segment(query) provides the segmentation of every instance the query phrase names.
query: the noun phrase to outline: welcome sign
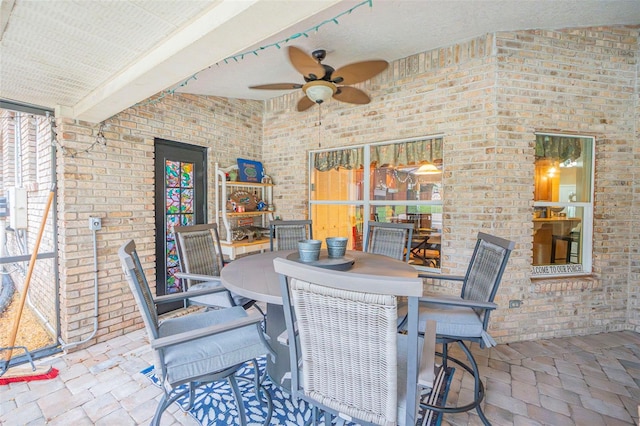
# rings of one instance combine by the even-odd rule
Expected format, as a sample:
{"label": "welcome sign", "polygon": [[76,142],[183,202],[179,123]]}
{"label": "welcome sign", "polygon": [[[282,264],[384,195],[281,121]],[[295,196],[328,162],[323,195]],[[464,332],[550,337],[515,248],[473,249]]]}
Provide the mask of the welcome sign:
{"label": "welcome sign", "polygon": [[583,273],[583,268],[582,264],[563,264],[561,265],[555,265],[533,266],[532,273],[536,275],[561,275]]}

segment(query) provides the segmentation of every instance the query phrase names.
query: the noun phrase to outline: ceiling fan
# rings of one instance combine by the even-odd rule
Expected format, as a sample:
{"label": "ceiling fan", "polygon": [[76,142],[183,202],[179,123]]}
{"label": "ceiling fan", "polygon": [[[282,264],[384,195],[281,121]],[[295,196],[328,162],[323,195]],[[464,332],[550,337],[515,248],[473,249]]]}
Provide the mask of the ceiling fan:
{"label": "ceiling fan", "polygon": [[252,86],[249,89],[278,90],[302,89],[306,96],[300,99],[297,105],[297,111],[304,111],[314,105],[325,102],[332,97],[339,101],[356,104],[366,104],[370,102],[369,96],[364,92],[356,88],[349,86],[369,79],[379,74],[387,68],[389,62],[382,60],[375,60],[352,63],[336,69],[328,65],[320,63],[326,58],[326,50],[314,50],[311,56],[298,48],[290,46],[288,50],[289,59],[294,68],[303,75],[306,84],[290,83],[281,83]]}

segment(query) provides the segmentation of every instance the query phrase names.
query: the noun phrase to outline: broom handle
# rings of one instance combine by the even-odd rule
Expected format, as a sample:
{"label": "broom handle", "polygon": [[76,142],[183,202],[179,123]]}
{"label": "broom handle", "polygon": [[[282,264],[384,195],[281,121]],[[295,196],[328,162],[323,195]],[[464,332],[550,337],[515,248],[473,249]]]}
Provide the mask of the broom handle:
{"label": "broom handle", "polygon": [[26,299],[32,274],[35,264],[40,244],[45,227],[48,215],[53,199],[55,192],[55,184],[50,191],[40,228],[30,260],[29,266],[19,304],[17,313],[14,319],[13,326],[9,342],[8,351],[6,352],[4,361],[8,364],[11,358],[16,338],[23,309]]}

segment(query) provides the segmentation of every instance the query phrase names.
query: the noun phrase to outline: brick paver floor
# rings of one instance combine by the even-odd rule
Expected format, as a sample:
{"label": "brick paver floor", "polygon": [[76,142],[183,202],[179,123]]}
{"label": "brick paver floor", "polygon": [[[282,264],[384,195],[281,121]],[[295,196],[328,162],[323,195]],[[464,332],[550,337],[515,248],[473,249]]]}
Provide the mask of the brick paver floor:
{"label": "brick paver floor", "polygon": [[[640,401],[640,334],[626,331],[594,335],[505,344],[490,349],[473,348],[486,388],[486,397],[483,403],[484,412],[493,425],[589,425],[635,425],[638,421],[638,405]],[[139,372],[150,364],[152,357],[143,329],[70,354],[59,354],[37,362],[59,369],[60,375],[56,378],[42,381],[14,383],[0,387],[0,425],[11,425],[145,425],[149,424],[162,391]],[[468,376],[457,372],[451,385],[448,402],[468,401],[473,383]],[[195,421],[173,405],[163,415],[161,425],[196,425]],[[476,411],[466,413],[449,414],[444,417],[443,425],[481,425]],[[463,358],[460,351],[452,351],[459,358]]]}

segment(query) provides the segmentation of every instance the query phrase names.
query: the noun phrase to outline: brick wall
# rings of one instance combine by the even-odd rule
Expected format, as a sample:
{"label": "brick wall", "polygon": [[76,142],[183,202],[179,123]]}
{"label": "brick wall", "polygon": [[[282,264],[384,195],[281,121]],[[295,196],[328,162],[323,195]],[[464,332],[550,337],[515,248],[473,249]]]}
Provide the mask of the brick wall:
{"label": "brick wall", "polygon": [[[443,273],[464,273],[478,231],[492,232],[517,242],[496,301],[502,307],[493,315],[492,334],[502,341],[526,340],[573,334],[577,335],[632,328],[637,322],[637,265],[630,275],[630,268],[638,263],[637,216],[632,213],[638,206],[638,85],[638,28],[619,27],[556,31],[529,31],[488,35],[453,46],[426,52],[392,63],[386,72],[359,86],[373,98],[369,105],[355,106],[332,101],[322,105],[320,127],[318,106],[301,113],[293,112],[301,92],[266,102],[263,161],[276,182],[275,199],[279,214],[288,219],[304,218],[307,214],[308,150],[414,137],[442,133],[444,137],[444,202]],[[560,280],[531,280],[530,273],[532,258],[532,217],[535,131],[552,131],[596,136],[594,276]],[[520,309],[506,309],[511,298],[524,301]],[[628,313],[628,296],[632,293],[634,303]]]}
{"label": "brick wall", "polygon": [[[103,230],[98,233],[100,304],[100,328],[94,341],[102,341],[141,326],[122,275],[116,252],[123,239],[135,238],[149,279],[154,279],[153,142],[155,137],[210,147],[209,163],[233,164],[237,156],[261,159],[276,185],[274,191],[277,213],[287,220],[307,217],[308,150],[439,134],[444,134],[444,202],[443,273],[463,273],[478,231],[492,232],[517,242],[497,299],[501,307],[493,316],[492,334],[503,342],[632,328],[638,325],[637,284],[640,275],[637,231],[640,219],[629,212],[637,208],[640,195],[637,172],[640,156],[638,136],[638,28],[621,27],[558,31],[534,31],[492,34],[397,61],[381,75],[357,86],[371,95],[372,103],[361,107],[332,101],[301,113],[294,111],[301,92],[277,98],[266,103],[180,95],[150,100],[108,119],[107,144],[81,156],[58,156],[63,338],[71,343],[91,333],[91,235],[86,223],[90,215],[103,217]],[[594,274],[590,277],[556,280],[531,280],[530,273],[532,254],[533,153],[534,130],[589,134],[596,137],[596,213],[594,239]],[[93,142],[96,125],[59,118],[59,140],[70,149],[83,150]],[[524,300],[521,309],[506,309],[510,299]],[[213,196],[209,197],[209,214],[213,220]],[[214,175],[209,173],[209,191],[212,195]]]}
{"label": "brick wall", "polygon": [[[636,98],[635,109],[635,135],[634,139],[636,142],[631,152],[633,160],[634,168],[632,187],[632,192],[633,212],[630,216],[632,232],[628,235],[630,239],[629,250],[630,254],[629,297],[629,312],[628,314],[629,322],[637,330],[640,325],[640,286],[636,284],[640,283],[640,232],[636,232],[640,227],[640,216],[637,212],[640,201],[640,173],[637,166],[640,162],[640,129],[640,77],[640,61],[636,61],[636,69],[635,94]],[[636,53],[636,59],[640,56]]]}
{"label": "brick wall", "polygon": [[535,281],[524,295],[527,314],[533,312],[535,322],[523,322],[518,325],[534,338],[550,336],[593,333],[599,331],[624,329],[628,327],[627,315],[628,291],[635,287],[629,274],[630,260],[629,253],[630,235],[634,235],[631,220],[634,211],[633,174],[638,163],[629,154],[637,149],[635,104],[637,79],[638,30],[622,28],[592,28],[579,30],[553,31],[533,31],[501,35],[497,44],[499,71],[497,101],[500,106],[499,125],[499,138],[523,148],[532,143],[532,133],[538,130],[593,135],[596,139],[596,157],[593,265],[594,279],[576,280]]}
{"label": "brick wall", "polygon": [[62,337],[65,342],[72,343],[88,338],[93,328],[93,263],[92,232],[88,227],[88,217],[101,217],[103,229],[97,232],[99,299],[99,329],[92,343],[106,340],[142,326],[141,319],[134,309],[134,302],[122,273],[117,250],[126,239],[133,238],[136,242],[150,284],[155,286],[154,223],[154,137],[208,147],[209,220],[215,220],[213,193],[214,181],[214,165],[217,161],[224,166],[235,164],[237,156],[259,159],[261,150],[262,118],[262,102],[174,94],[168,97],[151,99],[106,120],[106,146],[99,145],[82,154],[94,142],[97,125],[68,119],[58,119],[59,139],[67,153],[58,155],[59,205],[60,214],[59,225]]}

